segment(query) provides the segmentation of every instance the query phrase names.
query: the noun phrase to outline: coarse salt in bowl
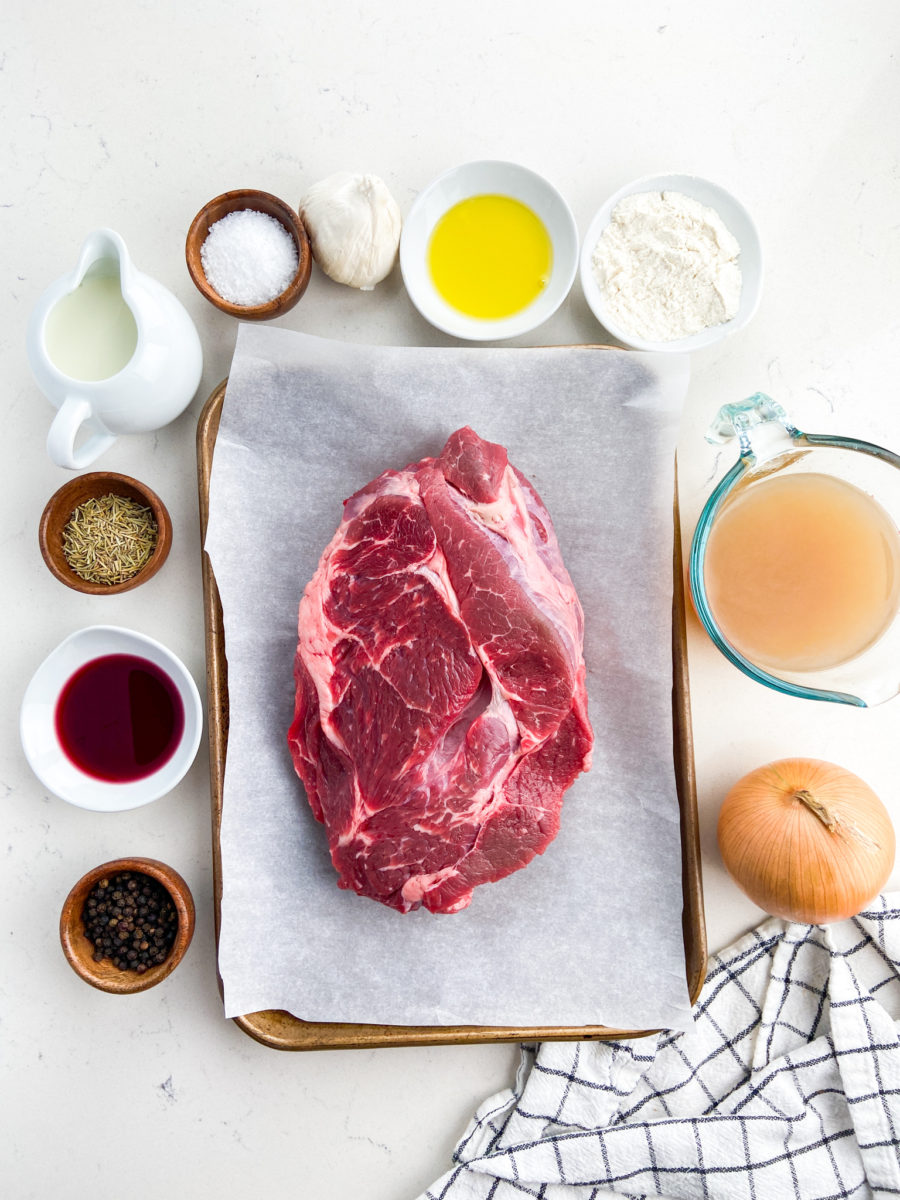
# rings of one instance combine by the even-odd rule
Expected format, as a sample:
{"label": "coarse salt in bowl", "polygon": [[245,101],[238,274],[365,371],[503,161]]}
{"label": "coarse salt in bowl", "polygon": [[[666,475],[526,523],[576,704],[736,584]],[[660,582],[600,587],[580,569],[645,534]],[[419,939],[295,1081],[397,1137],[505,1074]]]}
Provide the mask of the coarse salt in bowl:
{"label": "coarse salt in bowl", "polygon": [[212,225],[201,247],[201,262],[207,279],[220,296],[234,304],[244,307],[261,305],[275,299],[287,288],[297,271],[299,259],[293,240],[282,224],[269,214],[248,208],[234,211],[221,218]]}
{"label": "coarse salt in bowl", "polygon": [[[733,195],[715,183],[695,176],[675,174],[642,177],[620,189],[609,198],[592,219],[582,244],[580,260],[580,277],[585,298],[596,318],[611,335],[624,345],[636,350],[675,353],[687,353],[712,345],[745,326],[755,313],[761,297],[763,278],[763,258],[758,232],[749,212]],[[671,192],[686,196],[713,210],[739,245],[738,265],[741,273],[741,291],[737,310],[731,318],[686,336],[661,341],[644,337],[625,327],[611,312],[607,298],[595,274],[594,255],[603,233],[610,223],[614,210],[627,197],[640,194]]]}
{"label": "coarse salt in bowl", "polygon": [[[244,320],[266,320],[281,316],[293,308],[307,290],[312,268],[312,254],[308,235],[299,214],[280,198],[258,189],[238,189],[221,195],[208,202],[196,215],[188,231],[185,247],[186,264],[194,284],[210,303],[222,311]],[[260,220],[264,217],[278,222],[296,253],[296,268],[288,280],[286,249],[288,242],[278,238],[278,229]],[[204,249],[213,227],[228,217],[229,225],[218,229],[225,234],[218,248]],[[212,283],[221,274],[220,285],[233,296],[250,302],[239,303],[219,293]],[[286,281],[283,290],[266,300],[258,299]],[[259,284],[270,284],[268,291],[258,292]],[[207,277],[204,256],[209,264],[212,279]],[[254,278],[254,261],[262,268]]]}

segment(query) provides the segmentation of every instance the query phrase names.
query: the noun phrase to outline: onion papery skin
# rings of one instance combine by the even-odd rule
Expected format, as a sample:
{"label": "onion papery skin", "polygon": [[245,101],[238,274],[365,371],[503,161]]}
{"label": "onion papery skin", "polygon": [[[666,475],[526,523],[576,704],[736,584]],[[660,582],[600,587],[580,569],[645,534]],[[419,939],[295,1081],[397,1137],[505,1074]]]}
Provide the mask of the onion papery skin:
{"label": "onion papery skin", "polygon": [[766,913],[806,924],[826,924],[856,915],[877,895],[890,876],[895,856],[895,836],[891,819],[881,800],[864,781],[848,770],[826,761],[804,758],[786,758],[758,768],[740,779],[727,794],[719,814],[718,841],[725,867],[739,887]]}

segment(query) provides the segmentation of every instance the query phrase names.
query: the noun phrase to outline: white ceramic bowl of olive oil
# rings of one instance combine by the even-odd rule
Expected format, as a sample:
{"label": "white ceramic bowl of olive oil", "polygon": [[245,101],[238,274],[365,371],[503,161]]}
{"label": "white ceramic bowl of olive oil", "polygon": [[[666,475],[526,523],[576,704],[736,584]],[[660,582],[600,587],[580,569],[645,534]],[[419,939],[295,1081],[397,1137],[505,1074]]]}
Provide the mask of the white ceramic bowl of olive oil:
{"label": "white ceramic bowl of olive oil", "polygon": [[526,167],[503,161],[487,160],[463,164],[444,173],[420,193],[404,223],[400,244],[400,265],[408,295],[422,316],[439,330],[469,341],[500,341],[529,332],[547,320],[568,297],[578,266],[579,240],[575,220],[565,200],[549,182]]}

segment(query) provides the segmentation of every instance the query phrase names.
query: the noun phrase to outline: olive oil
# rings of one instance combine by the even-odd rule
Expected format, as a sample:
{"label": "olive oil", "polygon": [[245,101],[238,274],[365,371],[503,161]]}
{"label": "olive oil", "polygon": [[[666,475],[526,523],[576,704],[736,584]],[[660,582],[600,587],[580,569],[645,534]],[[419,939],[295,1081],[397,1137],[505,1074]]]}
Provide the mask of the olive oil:
{"label": "olive oil", "polygon": [[552,243],[544,224],[530,208],[514,198],[499,194],[481,194],[462,200],[448,210],[436,224],[428,248],[428,266],[434,286],[447,303],[464,314],[481,319],[498,320],[522,311],[538,297],[546,286],[552,270]]}

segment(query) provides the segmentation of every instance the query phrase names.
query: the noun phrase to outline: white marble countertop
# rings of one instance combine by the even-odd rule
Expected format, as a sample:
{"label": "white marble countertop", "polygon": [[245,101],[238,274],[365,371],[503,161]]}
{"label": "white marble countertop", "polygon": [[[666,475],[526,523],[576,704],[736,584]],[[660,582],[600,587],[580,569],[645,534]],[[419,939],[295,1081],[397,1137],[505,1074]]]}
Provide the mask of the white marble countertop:
{"label": "white marble countertop", "polygon": [[[476,1103],[511,1081],[517,1050],[504,1045],[286,1055],[261,1047],[224,1019],[216,986],[206,749],[176,792],[146,808],[111,816],[80,811],[45,793],[24,762],[17,735],[18,701],[35,666],[71,630],[98,622],[131,626],[167,642],[202,683],[205,672],[194,432],[202,402],[228,370],[237,325],[207,305],[190,283],[182,253],[187,226],[204,201],[230,188],[257,186],[296,203],[308,185],[337,169],[370,170],[384,177],[405,214],[421,187],[455,162],[494,157],[519,161],[547,176],[567,196],[582,234],[603,198],[634,177],[669,170],[705,175],[736,192],[757,219],[767,260],[764,300],[749,328],[695,358],[678,454],[682,517],[688,535],[708,493],[718,454],[702,437],[717,406],[763,389],[785,404],[801,427],[900,446],[900,166],[896,136],[900,15],[891,0],[874,0],[860,13],[835,0],[757,5],[588,2],[435,5],[396,0],[374,7],[338,0],[328,5],[145,2],[41,5],[14,0],[5,12],[0,68],[4,168],[0,178],[4,451],[2,804],[2,966],[0,970],[0,1191],[11,1199],[129,1195],[137,1200],[167,1196],[409,1200],[447,1168],[454,1143]],[[97,465],[138,476],[163,496],[174,518],[175,540],[169,562],[149,585],[118,597],[87,598],[52,579],[37,552],[37,522],[47,498],[69,477],[43,451],[52,411],[30,376],[23,349],[26,318],[45,286],[73,266],[84,235],[103,225],[121,232],[137,265],[179,295],[198,325],[206,354],[203,381],[189,412],[158,433],[120,439]],[[715,846],[715,818],[725,789],[750,767],[790,753],[829,758],[865,776],[900,821],[896,752],[900,701],[865,711],[788,699],[750,682],[722,659],[692,622],[689,657],[709,943],[719,948],[761,917],[726,878]],[[132,853],[162,858],[184,873],[198,903],[197,935],[185,961],[163,986],[134,997],[113,998],[82,985],[66,964],[56,938],[60,906],[75,878],[104,859]],[[396,272],[370,295],[339,287],[316,271],[306,297],[279,325],[338,339],[374,343],[453,345],[417,316]],[[604,342],[577,284],[559,313],[520,344]]]}

